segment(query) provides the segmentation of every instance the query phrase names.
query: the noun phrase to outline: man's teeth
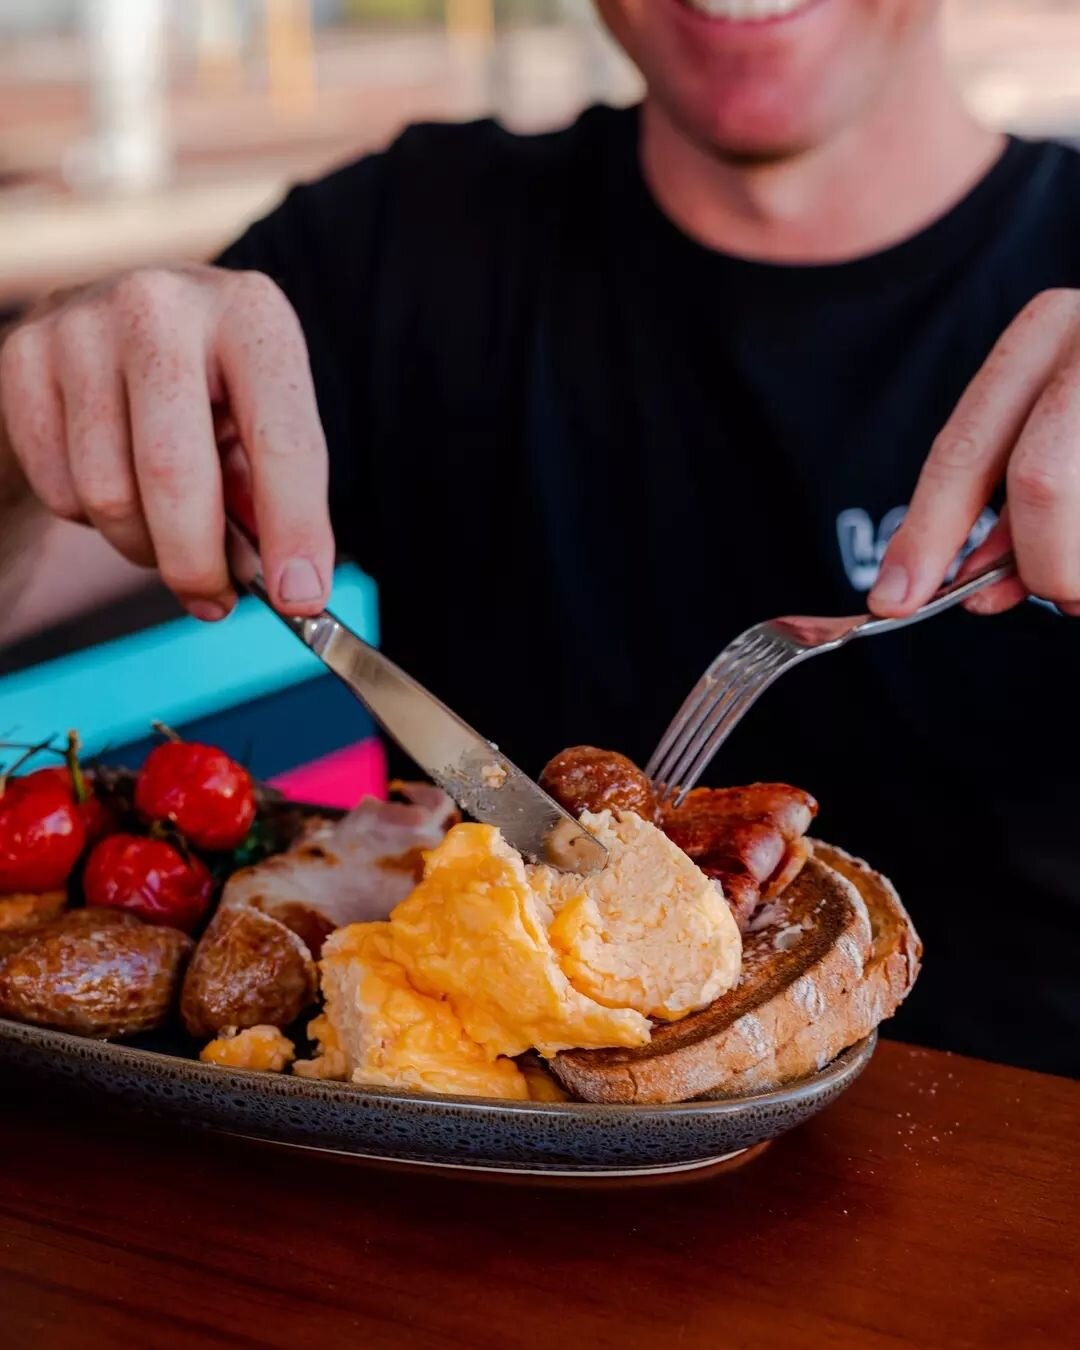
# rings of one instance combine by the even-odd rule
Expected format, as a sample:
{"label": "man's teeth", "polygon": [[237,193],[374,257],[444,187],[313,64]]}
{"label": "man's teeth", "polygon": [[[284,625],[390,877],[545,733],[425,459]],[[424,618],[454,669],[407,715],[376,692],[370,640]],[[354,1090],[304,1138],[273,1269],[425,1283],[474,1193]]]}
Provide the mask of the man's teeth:
{"label": "man's teeth", "polygon": [[686,0],[687,4],[696,11],[710,17],[737,20],[769,19],[782,16],[808,6],[813,0]]}

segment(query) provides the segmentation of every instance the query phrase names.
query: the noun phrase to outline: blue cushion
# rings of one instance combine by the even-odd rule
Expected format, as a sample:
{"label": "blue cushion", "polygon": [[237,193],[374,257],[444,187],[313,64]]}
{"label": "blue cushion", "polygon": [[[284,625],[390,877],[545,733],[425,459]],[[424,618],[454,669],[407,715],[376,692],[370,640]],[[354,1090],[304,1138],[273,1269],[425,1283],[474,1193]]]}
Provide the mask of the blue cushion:
{"label": "blue cushion", "polygon": [[[253,734],[251,721],[232,722],[233,727],[248,726],[253,745],[268,745],[276,738],[312,737],[312,751],[268,770],[275,773],[370,733],[370,720],[325,668],[259,601],[245,596],[227,621],[213,626],[185,617],[0,677],[0,738],[34,743],[78,728],[88,756],[141,743],[155,719],[179,729],[208,728],[225,713],[315,681],[322,694],[303,701],[304,718],[321,711],[320,731],[285,724],[300,716],[300,704],[274,712],[271,700],[262,709],[262,729]],[[337,570],[330,608],[368,642],[378,643],[377,592],[374,581],[349,563]],[[343,708],[358,709],[332,740],[334,726],[339,725]]]}

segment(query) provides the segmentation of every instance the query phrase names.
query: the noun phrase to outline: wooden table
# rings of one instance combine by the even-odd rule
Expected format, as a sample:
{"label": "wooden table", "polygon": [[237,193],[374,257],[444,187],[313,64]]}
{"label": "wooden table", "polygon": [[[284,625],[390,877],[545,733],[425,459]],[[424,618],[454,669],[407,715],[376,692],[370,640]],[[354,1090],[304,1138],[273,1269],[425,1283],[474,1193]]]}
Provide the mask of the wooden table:
{"label": "wooden table", "polygon": [[885,1043],[861,1081],[823,1116],[743,1162],[703,1179],[616,1188],[609,1183],[532,1186],[380,1170],[151,1125],[146,1119],[89,1113],[12,1074],[0,1078],[0,1342],[10,1349],[203,1346],[547,1348],[709,1347],[1020,1347],[1077,1345],[1080,1334],[1080,1245],[1077,1241],[1080,1084]]}

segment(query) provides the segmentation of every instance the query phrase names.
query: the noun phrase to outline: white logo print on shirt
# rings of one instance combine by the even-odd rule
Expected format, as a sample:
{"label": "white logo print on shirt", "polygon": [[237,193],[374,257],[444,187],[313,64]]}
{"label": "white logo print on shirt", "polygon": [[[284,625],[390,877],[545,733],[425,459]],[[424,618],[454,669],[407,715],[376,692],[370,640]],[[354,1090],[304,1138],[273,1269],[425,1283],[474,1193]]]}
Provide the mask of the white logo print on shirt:
{"label": "white logo print on shirt", "polygon": [[[876,580],[884,554],[890,541],[906,514],[907,506],[899,506],[888,511],[876,529],[870,515],[862,508],[847,508],[838,514],[836,524],[838,542],[845,572],[853,588],[861,592],[868,592]],[[984,542],[998,520],[997,512],[987,507],[981,513],[963,547],[946,575],[946,582],[951,581],[966,558]],[[1031,595],[1032,602],[1057,614],[1061,613],[1053,603]]]}
{"label": "white logo print on shirt", "polygon": [[[876,581],[883,556],[892,537],[906,515],[907,506],[898,506],[887,512],[876,529],[869,514],[862,508],[847,508],[838,514],[836,525],[841,557],[849,582],[857,591],[868,592]],[[952,580],[965,558],[984,542],[998,519],[997,514],[987,507],[979,516],[965,544],[947,573],[946,581]]]}

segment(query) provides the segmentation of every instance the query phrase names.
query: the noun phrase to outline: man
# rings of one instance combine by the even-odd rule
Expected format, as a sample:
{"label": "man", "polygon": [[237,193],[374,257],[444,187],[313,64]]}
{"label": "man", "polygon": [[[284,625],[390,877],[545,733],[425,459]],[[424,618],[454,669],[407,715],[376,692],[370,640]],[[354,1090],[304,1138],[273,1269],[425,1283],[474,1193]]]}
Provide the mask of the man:
{"label": "man", "polygon": [[720,646],[749,624],[780,613],[856,613],[869,602],[879,614],[904,614],[929,597],[965,547],[980,543],[969,567],[1014,547],[1021,576],[962,611],[813,663],[781,681],[741,727],[714,765],[715,780],[789,779],[820,797],[820,831],[894,875],[927,941],[927,970],[895,1029],[910,1037],[1057,1071],[1077,1070],[1076,932],[1080,879],[1077,634],[1063,615],[1080,612],[1080,158],[1061,147],[1004,140],[970,119],[943,71],[936,0],[599,0],[604,20],[643,72],[649,91],[640,110],[593,110],[560,134],[517,139],[492,124],[412,129],[389,150],[297,192],[210,267],[134,273],[53,300],[12,332],[0,353],[6,435],[6,583],[55,615],[72,608],[72,537],[46,517],[91,523],[127,559],[156,566],[193,615],[220,619],[234,602],[222,548],[223,503],[252,495],[269,585],[283,610],[308,614],[325,603],[334,553],[326,502],[328,456],[336,538],[380,580],[386,649],[532,771],[565,743],[592,741],[644,758],[692,681]]}

